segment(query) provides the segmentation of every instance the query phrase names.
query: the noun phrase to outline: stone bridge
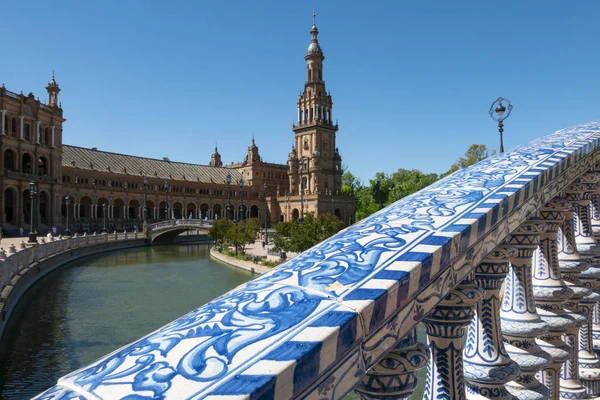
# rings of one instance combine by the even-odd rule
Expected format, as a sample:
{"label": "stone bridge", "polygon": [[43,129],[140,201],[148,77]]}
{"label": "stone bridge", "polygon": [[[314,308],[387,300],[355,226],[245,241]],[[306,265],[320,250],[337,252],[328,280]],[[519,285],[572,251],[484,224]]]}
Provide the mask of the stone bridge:
{"label": "stone bridge", "polygon": [[[600,247],[597,236],[600,232],[600,123],[593,122],[565,129],[477,163],[383,209],[285,263],[146,336],[58,380],[57,385],[40,395],[39,399],[179,398],[184,399],[340,399],[353,389],[364,399],[405,399],[414,391],[418,370],[426,366],[425,399],[584,399],[600,397],[600,315],[599,311]],[[422,322],[428,335],[428,344],[417,342],[415,327]]]}
{"label": "stone bridge", "polygon": [[180,220],[170,220],[149,224],[147,230],[147,238],[150,243],[166,243],[171,241],[183,232],[193,230],[201,230],[207,233],[212,225],[213,220],[191,219],[182,219]]}

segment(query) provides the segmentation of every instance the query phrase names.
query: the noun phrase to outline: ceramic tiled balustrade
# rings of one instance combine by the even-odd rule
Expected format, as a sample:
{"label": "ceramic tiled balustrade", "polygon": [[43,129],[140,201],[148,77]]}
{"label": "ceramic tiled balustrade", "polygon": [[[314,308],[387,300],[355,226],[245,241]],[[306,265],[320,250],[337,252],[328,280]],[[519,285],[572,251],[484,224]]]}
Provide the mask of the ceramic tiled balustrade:
{"label": "ceramic tiled balustrade", "polygon": [[[457,172],[355,224],[290,261],[103,358],[59,379],[57,385],[40,395],[38,399],[290,399],[340,399],[354,389],[363,399],[404,399],[414,391],[417,370],[427,365],[425,399],[507,399],[592,398],[600,392],[600,361],[596,354],[600,333],[596,288],[600,269],[595,263],[600,251],[594,233],[600,222],[596,166],[600,161],[600,123],[593,122],[560,131]],[[422,320],[427,328],[429,347],[416,341],[414,328]]]}

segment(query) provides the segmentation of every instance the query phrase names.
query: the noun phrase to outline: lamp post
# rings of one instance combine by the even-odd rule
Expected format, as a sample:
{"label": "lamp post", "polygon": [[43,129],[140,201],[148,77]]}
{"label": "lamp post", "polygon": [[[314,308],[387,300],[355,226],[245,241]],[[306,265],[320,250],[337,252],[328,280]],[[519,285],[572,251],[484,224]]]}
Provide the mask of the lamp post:
{"label": "lamp post", "polygon": [[30,229],[28,242],[31,243],[37,243],[37,239],[36,238],[37,234],[34,230],[33,222],[34,204],[34,198],[37,193],[37,191],[38,187],[36,182],[30,182],[29,186],[30,194]]}
{"label": "lamp post", "polygon": [[231,220],[232,218],[231,214],[232,210],[231,211],[230,194],[230,185],[232,181],[232,177],[229,171],[226,178],[227,190],[227,197],[226,214],[226,218]]}
{"label": "lamp post", "polygon": [[243,191],[244,181],[242,177],[239,182],[240,190],[240,211],[239,209],[240,214],[238,220],[242,221],[245,220],[245,215],[243,201]]}
{"label": "lamp post", "polygon": [[263,188],[264,186],[264,198],[265,206],[264,211],[265,217],[264,215],[265,223],[265,244],[268,245],[268,220],[267,213],[268,215],[267,196],[267,183],[265,182]]}
{"label": "lamp post", "polygon": [[[498,126],[500,137],[500,153],[504,153],[503,138],[503,125],[504,127],[503,121],[508,118],[511,113],[513,107],[509,100],[501,97],[499,97],[490,107],[489,113],[492,118],[493,119],[498,122]],[[507,103],[507,107],[504,106],[503,102]]]}
{"label": "lamp post", "polygon": [[168,191],[169,185],[167,180],[166,179],[164,183],[165,197],[165,220],[169,220],[169,215],[168,196]]}
{"label": "lamp post", "polygon": [[289,222],[291,218],[290,202],[290,196],[291,196],[289,191],[288,190],[287,197],[287,221]]}
{"label": "lamp post", "polygon": [[103,233],[107,233],[106,224],[106,220],[107,204],[105,201],[103,204]]}
{"label": "lamp post", "polygon": [[66,197],[65,195],[66,211],[66,228],[64,232],[64,233],[66,236],[70,236],[69,223],[69,213],[70,199],[68,195]]}

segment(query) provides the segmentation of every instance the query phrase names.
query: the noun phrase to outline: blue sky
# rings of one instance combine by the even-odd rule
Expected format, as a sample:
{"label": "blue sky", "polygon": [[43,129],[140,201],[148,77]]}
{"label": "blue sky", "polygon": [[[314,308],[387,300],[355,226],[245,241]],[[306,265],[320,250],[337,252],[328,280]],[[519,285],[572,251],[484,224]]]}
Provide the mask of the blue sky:
{"label": "blue sky", "polygon": [[399,168],[416,168],[426,172],[443,172],[474,142],[498,148],[497,126],[487,113],[491,104],[499,95],[511,100],[515,109],[505,125],[505,145],[507,149],[571,125],[598,119],[600,66],[598,18],[600,3],[589,1],[568,2],[552,1],[498,2],[386,1],[363,2],[335,1],[112,1],[31,1],[4,2],[1,9],[3,32],[0,78],[9,90],[31,92],[45,100],[45,86],[54,70],[62,91],[60,96],[67,121],[64,127],[64,143],[110,151],[205,164],[209,161],[216,141],[225,162],[242,160],[253,134],[264,161],[284,163],[293,140],[292,122],[297,116],[296,101],[305,81],[305,56],[313,12],[316,8],[320,42],[325,54],[324,79],[334,99],[333,117],[339,121],[338,144],[345,165],[366,182],[378,171],[393,172]]}

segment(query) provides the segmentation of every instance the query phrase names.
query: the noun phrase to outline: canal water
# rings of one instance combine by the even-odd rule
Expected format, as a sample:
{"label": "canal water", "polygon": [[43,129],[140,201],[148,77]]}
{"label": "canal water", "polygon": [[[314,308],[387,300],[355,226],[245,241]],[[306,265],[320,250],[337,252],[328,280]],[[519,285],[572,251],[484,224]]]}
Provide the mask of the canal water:
{"label": "canal water", "polygon": [[145,335],[252,278],[248,273],[211,260],[207,244],[193,245],[145,247],[120,251],[78,261],[51,274],[28,291],[15,310],[0,344],[0,399],[28,399],[55,384],[58,378]]}

